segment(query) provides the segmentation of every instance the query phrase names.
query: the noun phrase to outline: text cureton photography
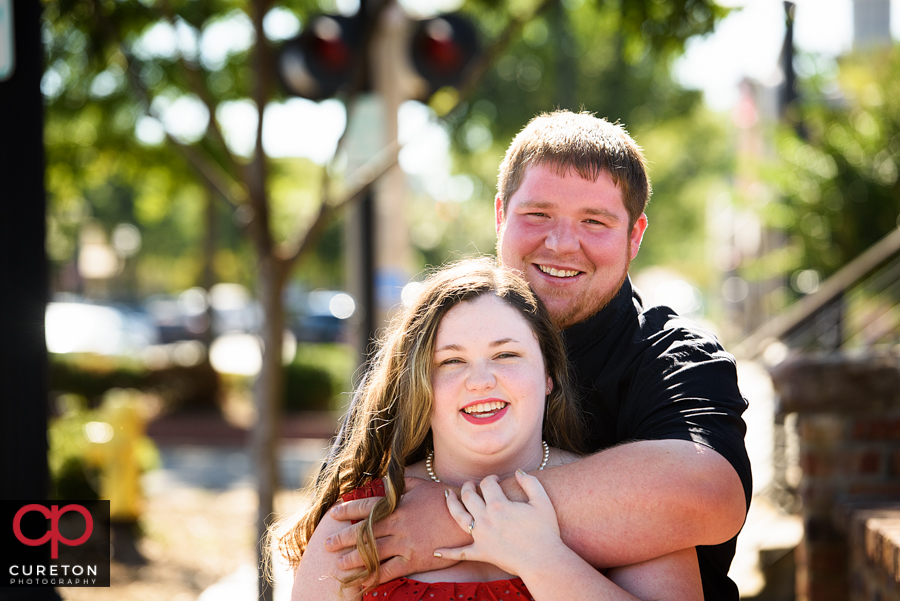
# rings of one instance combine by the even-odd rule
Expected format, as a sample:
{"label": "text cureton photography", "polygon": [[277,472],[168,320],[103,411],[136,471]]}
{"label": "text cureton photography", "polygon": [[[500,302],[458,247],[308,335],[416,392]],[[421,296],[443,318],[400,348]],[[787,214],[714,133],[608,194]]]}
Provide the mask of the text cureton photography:
{"label": "text cureton photography", "polygon": [[98,564],[80,565],[58,565],[54,564],[14,565],[9,566],[8,585],[28,585],[33,584],[59,586],[98,586]]}
{"label": "text cureton photography", "polygon": [[0,566],[3,576],[3,587],[53,586],[100,587],[110,586],[110,540],[109,501],[0,501]]}

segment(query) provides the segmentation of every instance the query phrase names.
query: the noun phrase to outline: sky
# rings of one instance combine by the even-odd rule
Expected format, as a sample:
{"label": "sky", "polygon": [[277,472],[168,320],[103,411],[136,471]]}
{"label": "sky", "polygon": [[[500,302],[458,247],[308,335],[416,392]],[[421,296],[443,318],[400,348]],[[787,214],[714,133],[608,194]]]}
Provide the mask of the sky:
{"label": "sky", "polygon": [[[718,25],[713,34],[689,41],[685,56],[676,63],[675,76],[683,85],[703,90],[707,104],[714,110],[727,110],[733,106],[738,96],[737,84],[746,76],[764,82],[771,81],[777,74],[776,67],[785,32],[783,0],[721,0],[720,4],[738,9]],[[851,49],[853,21],[852,0],[796,0],[794,38],[798,50],[834,57]],[[894,39],[900,38],[900,0],[891,0],[891,28]]]}

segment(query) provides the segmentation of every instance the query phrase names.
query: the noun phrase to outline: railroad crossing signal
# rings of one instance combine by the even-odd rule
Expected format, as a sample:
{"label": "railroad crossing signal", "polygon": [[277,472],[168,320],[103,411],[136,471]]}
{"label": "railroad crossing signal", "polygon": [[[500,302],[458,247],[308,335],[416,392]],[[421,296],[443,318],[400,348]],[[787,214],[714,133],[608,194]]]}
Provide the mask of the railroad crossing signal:
{"label": "railroad crossing signal", "polygon": [[[359,14],[351,17],[324,15],[314,16],[300,35],[284,43],[278,57],[278,72],[285,90],[290,94],[314,100],[329,98],[350,86],[363,50],[362,43],[364,27],[363,19]],[[479,50],[478,38],[476,28],[467,18],[457,14],[447,14],[420,21],[416,25],[409,41],[408,55],[415,70],[425,82],[428,95],[443,87],[460,85]]]}

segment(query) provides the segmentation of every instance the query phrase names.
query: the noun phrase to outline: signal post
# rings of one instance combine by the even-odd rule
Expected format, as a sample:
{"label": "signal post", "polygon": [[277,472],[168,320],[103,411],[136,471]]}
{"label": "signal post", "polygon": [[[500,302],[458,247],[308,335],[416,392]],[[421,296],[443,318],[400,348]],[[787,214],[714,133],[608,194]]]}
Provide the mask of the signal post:
{"label": "signal post", "polygon": [[[388,323],[392,312],[399,304],[401,291],[412,275],[412,255],[406,211],[408,188],[405,175],[398,164],[394,164],[374,185],[375,267],[374,271],[375,303],[373,314],[373,324],[376,329]],[[417,80],[411,70],[407,49],[410,31],[410,22],[396,3],[382,12],[379,24],[374,35],[370,65],[374,93],[383,106],[384,146],[398,142],[398,111],[403,102],[416,97],[423,86],[416,86]],[[368,331],[360,342],[365,346],[375,332]]]}
{"label": "signal post", "polygon": [[[329,97],[351,87],[353,76],[362,65],[366,92],[358,97],[348,116],[347,136],[348,174],[363,165],[379,151],[396,143],[398,134],[397,114],[402,103],[411,99],[425,100],[441,87],[458,85],[479,50],[475,29],[465,18],[457,15],[443,15],[420,21],[411,21],[397,3],[392,1],[379,12],[369,45],[363,39],[369,17],[365,0],[354,17],[319,15],[311,18],[301,35],[284,43],[279,58],[279,74],[288,93],[316,100]],[[370,343],[400,303],[400,293],[412,275],[412,256],[406,212],[406,197],[408,190],[402,170],[395,164],[378,181],[348,216],[346,234],[348,288],[362,307],[358,321],[357,346],[363,363]]]}

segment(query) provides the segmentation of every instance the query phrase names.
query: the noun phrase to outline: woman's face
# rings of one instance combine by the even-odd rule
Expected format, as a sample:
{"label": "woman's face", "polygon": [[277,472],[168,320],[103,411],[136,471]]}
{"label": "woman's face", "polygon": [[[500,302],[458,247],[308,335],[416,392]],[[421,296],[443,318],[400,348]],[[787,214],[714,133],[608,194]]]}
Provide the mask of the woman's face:
{"label": "woman's face", "polygon": [[545,399],[553,383],[547,375],[539,344],[528,322],[517,310],[491,293],[454,306],[444,317],[437,330],[432,381],[434,396],[432,427],[435,451],[435,467],[439,475],[450,470],[488,469],[488,473],[507,473],[520,467],[532,470],[536,465],[527,464],[539,456]]}

